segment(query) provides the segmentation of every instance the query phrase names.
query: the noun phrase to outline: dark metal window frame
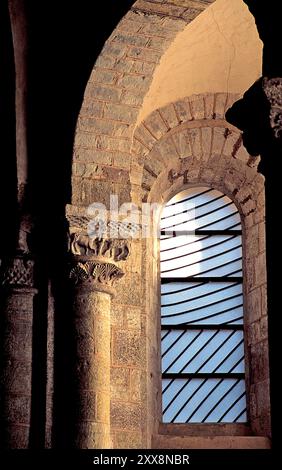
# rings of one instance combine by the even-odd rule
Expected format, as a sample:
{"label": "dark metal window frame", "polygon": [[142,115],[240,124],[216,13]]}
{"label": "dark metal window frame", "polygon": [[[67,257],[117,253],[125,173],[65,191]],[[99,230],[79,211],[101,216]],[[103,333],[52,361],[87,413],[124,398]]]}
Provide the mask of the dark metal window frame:
{"label": "dark metal window frame", "polygon": [[[216,277],[208,276],[174,277],[161,277],[161,284],[178,283],[184,282],[211,283],[222,282],[231,284],[238,283],[243,284],[243,276],[230,276],[221,276]],[[194,378],[201,379],[207,379],[209,378],[246,380],[246,373],[240,373],[170,373],[162,372],[162,379],[190,379]],[[213,330],[217,331],[221,330],[244,331],[244,321],[243,324],[226,324],[196,325],[186,324],[174,325],[166,324],[161,326],[161,331],[184,330]],[[211,230],[200,229],[192,232],[172,230],[161,230],[160,235],[175,237],[183,235],[208,236],[242,236],[242,230],[221,229]],[[220,423],[194,423],[189,422],[185,423],[162,423],[163,425],[168,426],[224,426],[228,429],[233,429],[234,425],[248,428],[248,423]],[[248,405],[240,415],[246,412],[248,417]],[[209,392],[212,393],[213,389]]]}

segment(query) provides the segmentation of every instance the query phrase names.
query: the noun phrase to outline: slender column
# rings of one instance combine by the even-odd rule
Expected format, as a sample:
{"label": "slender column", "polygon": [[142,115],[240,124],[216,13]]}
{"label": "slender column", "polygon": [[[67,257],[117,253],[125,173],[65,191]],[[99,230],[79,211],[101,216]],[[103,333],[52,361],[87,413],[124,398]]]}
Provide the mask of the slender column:
{"label": "slender column", "polygon": [[32,353],[33,298],[37,291],[33,286],[33,275],[34,261],[23,255],[19,255],[11,261],[1,263],[1,283],[0,344],[0,448],[28,448],[29,442],[31,411]]}
{"label": "slender column", "polygon": [[110,325],[111,299],[115,292],[114,283],[125,274],[116,264],[129,256],[128,240],[96,238],[89,238],[86,232],[80,231],[70,234],[70,248],[73,266],[70,272],[70,277],[74,284],[73,289],[73,303],[72,326],[74,344],[73,375],[74,396],[73,394],[74,422],[72,440],[74,447],[100,449],[111,448],[110,433],[110,350],[111,343],[110,336]]}

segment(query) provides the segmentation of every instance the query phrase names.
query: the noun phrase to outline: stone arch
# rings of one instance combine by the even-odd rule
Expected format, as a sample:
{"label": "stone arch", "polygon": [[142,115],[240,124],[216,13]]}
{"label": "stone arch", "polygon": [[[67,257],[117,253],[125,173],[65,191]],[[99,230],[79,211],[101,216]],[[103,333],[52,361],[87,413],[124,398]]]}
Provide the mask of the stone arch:
{"label": "stone arch", "polygon": [[[77,124],[74,147],[72,179],[72,204],[85,206],[92,202],[94,198],[108,205],[107,191],[113,192],[118,195],[121,202],[128,201],[130,197],[129,183],[135,184],[129,174],[132,170],[132,151],[132,139],[135,128],[145,116],[157,107],[155,102],[147,108],[146,99],[151,88],[152,81],[156,76],[159,84],[160,63],[171,49],[172,44],[177,47],[179,37],[185,29],[189,36],[190,23],[202,12],[198,19],[205,18],[207,7],[211,6],[212,11],[218,11],[222,22],[226,12],[222,10],[222,0],[215,2],[211,0],[204,1],[196,0],[192,2],[187,0],[166,0],[161,2],[149,0],[137,0],[106,42],[102,51],[95,64],[88,83]],[[243,14],[249,14],[254,28],[254,22],[245,5],[238,0],[232,0],[237,7],[245,9]],[[210,84],[206,75],[204,92],[208,92]],[[217,31],[221,38],[221,44],[226,43],[223,32]],[[249,80],[255,80],[257,71],[252,70]],[[243,66],[240,62],[236,70],[237,76]],[[244,89],[239,88],[238,92],[243,93]],[[214,16],[210,9],[209,17]],[[230,42],[229,47],[233,47]]]}
{"label": "stone arch", "polygon": [[[93,200],[93,193],[103,202],[107,203],[104,196],[105,188],[113,190],[123,198],[128,200],[128,191],[125,195],[122,188],[129,180],[129,172],[131,157],[131,140],[136,121],[145,96],[149,88],[154,73],[165,50],[170,46],[177,34],[181,31],[215,0],[202,1],[198,0],[191,2],[187,0],[166,0],[160,3],[147,0],[137,0],[118,25],[106,42],[102,51],[96,62],[87,85],[82,106],[77,124],[74,148],[74,155],[72,181],[72,204],[87,205]],[[106,165],[102,169],[98,168],[99,164]]]}
{"label": "stone arch", "polygon": [[[268,355],[266,296],[266,268],[264,222],[264,178],[257,170],[258,159],[254,160],[242,145],[241,134],[236,128],[228,125],[224,119],[224,106],[219,110],[217,103],[222,103],[223,95],[213,96],[214,107],[209,119],[206,118],[205,96],[198,96],[184,100],[181,104],[183,109],[193,110],[189,120],[181,123],[174,121],[175,125],[170,130],[160,132],[158,141],[156,135],[159,128],[155,123],[156,115],[160,123],[167,110],[159,110],[154,113],[154,122],[151,115],[137,130],[134,137],[143,150],[140,175],[140,182],[142,190],[141,199],[148,202],[164,204],[177,193],[190,186],[200,185],[212,187],[229,196],[236,205],[241,215],[243,231],[243,245],[244,299],[246,322],[246,343],[248,398],[251,420],[251,433],[260,436],[269,436],[270,421]],[[160,361],[155,340],[160,325],[156,313],[159,309],[159,287],[160,282],[158,248],[156,240],[148,238],[145,243],[146,263],[146,294],[148,322],[151,336],[148,341],[149,357],[153,358],[148,366],[154,378],[148,393],[152,398],[152,423],[154,447],[171,445],[162,434],[163,424],[158,428],[160,416],[160,385],[157,371]],[[154,131],[155,141],[148,150],[148,140],[144,142],[144,136],[148,137]],[[265,406],[259,411],[259,404],[261,393],[265,398]],[[187,428],[187,448],[194,444],[188,436],[191,431]],[[237,98],[224,96],[223,102]],[[179,103],[172,105],[174,109],[178,109]],[[260,447],[266,443],[256,441]],[[174,434],[174,429],[170,428],[169,433]],[[170,107],[170,116],[174,115]],[[203,153],[203,147],[209,150]],[[202,430],[197,430],[202,436]],[[228,437],[225,438],[227,446]],[[209,94],[208,100],[212,99]]]}
{"label": "stone arch", "polygon": [[[143,192],[131,195],[134,201],[147,200],[149,194],[156,182],[159,175],[166,170],[171,183],[181,174],[188,184],[198,180],[200,173],[208,183],[212,181],[214,172],[220,180],[218,169],[224,169],[225,173],[221,175],[222,179],[235,169],[242,172],[241,185],[246,181],[245,173],[249,173],[252,180],[257,174],[257,167],[259,159],[250,156],[243,145],[241,132],[225,120],[225,112],[237,98],[236,94],[217,93],[192,96],[168,105],[152,113],[139,125],[134,134],[133,141],[133,155],[132,187],[137,184]],[[260,174],[259,178],[264,179]]]}
{"label": "stone arch", "polygon": [[[161,59],[176,37],[211,1],[170,0],[166,1],[138,0],[120,23],[106,43],[95,65],[88,84],[76,129],[72,181],[73,193],[71,211],[81,215],[89,204],[96,201],[103,203],[109,208],[109,197],[112,193],[118,196],[119,204],[132,201],[140,207],[143,202],[164,202],[169,195],[186,185],[204,182],[209,185],[224,186],[226,193],[244,207],[245,226],[253,227],[255,242],[264,251],[263,234],[258,235],[258,230],[263,231],[263,177],[257,173],[256,167],[259,160],[252,160],[242,144],[241,133],[225,121],[225,112],[240,95],[229,93],[209,93],[209,87],[207,82],[207,93],[189,96],[153,109],[151,113],[141,113],[152,80]],[[158,432],[158,418],[155,412],[159,407],[158,368],[158,355],[156,348],[158,297],[158,267],[154,249],[149,240],[132,240],[131,255],[124,264],[125,275],[116,287],[117,294],[112,303],[111,324],[111,434],[114,447],[152,447]],[[261,300],[265,282],[254,278],[255,267],[251,267],[250,290],[258,289]],[[257,433],[265,434],[260,425],[261,417],[257,411]],[[253,331],[263,316],[261,307],[260,316],[254,320]],[[247,195],[244,185],[246,181],[250,182]],[[166,447],[175,447],[172,441]],[[266,274],[263,267],[259,275]],[[258,261],[253,256],[251,264]],[[256,345],[254,338],[251,347]],[[261,389],[265,392],[267,384]],[[140,122],[140,116],[146,118]],[[268,410],[263,410],[267,417]]]}

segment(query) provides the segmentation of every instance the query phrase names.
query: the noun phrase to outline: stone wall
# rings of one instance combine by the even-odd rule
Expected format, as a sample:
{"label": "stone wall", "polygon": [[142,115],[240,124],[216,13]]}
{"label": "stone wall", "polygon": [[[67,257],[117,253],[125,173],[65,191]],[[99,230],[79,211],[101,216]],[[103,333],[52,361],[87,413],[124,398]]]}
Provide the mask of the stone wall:
{"label": "stone wall", "polygon": [[[244,297],[245,311],[248,400],[250,404],[250,430],[240,437],[240,444],[231,437],[226,436],[223,441],[214,440],[214,446],[268,447],[268,440],[251,440],[249,433],[264,437],[270,435],[270,417],[267,330],[265,249],[264,228],[264,177],[256,171],[259,159],[250,156],[243,145],[240,131],[225,121],[225,113],[238,96],[233,94],[219,93],[190,96],[152,112],[135,130],[131,150],[131,164],[127,171],[128,177],[124,180],[123,189],[128,192],[126,202],[132,201],[139,207],[145,202],[164,204],[177,192],[192,185],[205,185],[214,187],[226,194],[235,202],[242,217],[244,262]],[[131,254],[123,264],[124,276],[117,285],[111,308],[111,438],[113,448],[131,448],[173,446],[179,447],[179,441],[174,437],[172,428],[169,433],[158,427],[161,421],[160,347],[159,264],[158,240],[151,238],[143,239],[138,238],[131,241]],[[194,445],[195,430],[188,426],[182,430],[185,446],[189,448]],[[115,191],[106,177],[107,197]],[[202,436],[204,447],[212,444],[207,436]],[[98,192],[94,201],[105,203]],[[194,436],[192,440],[189,436],[191,432]],[[264,407],[260,402],[262,395]]]}
{"label": "stone wall", "polygon": [[164,52],[173,41],[176,35],[202,11],[212,3],[212,1],[156,1],[138,0],[119,24],[107,41],[92,71],[85,93],[77,125],[74,149],[72,183],[72,204],[87,205],[95,198],[109,205],[109,190],[118,194],[121,202],[128,201],[130,196],[128,183],[131,160],[131,150],[132,136],[138,116],[155,71]]}
{"label": "stone wall", "polygon": [[[72,179],[72,205],[67,207],[70,237],[81,235],[78,253],[70,243],[70,257],[75,266],[69,273],[75,284],[70,290],[73,296],[72,309],[66,331],[70,333],[73,356],[69,356],[71,376],[69,395],[73,418],[69,445],[81,448],[194,448],[220,447],[235,448],[269,448],[270,420],[265,240],[264,202],[264,177],[256,170],[260,159],[251,157],[245,149],[240,131],[225,120],[225,113],[239,95],[223,92],[211,93],[207,79],[205,93],[194,95],[181,92],[181,99],[166,95],[161,107],[155,103],[149,107],[144,106],[152,81],[161,70],[159,66],[164,54],[187,25],[211,4],[214,0],[137,0],[107,40],[90,76],[77,124],[74,147]],[[243,233],[245,334],[247,397],[249,405],[249,426],[216,428],[213,424],[205,433],[200,426],[166,426],[161,423],[160,308],[160,279],[158,238],[132,239],[120,258],[111,246],[112,240],[95,239],[96,247],[89,244],[88,233],[74,231],[75,213],[78,221],[92,202],[103,203],[109,209],[111,195],[119,196],[119,203],[134,202],[139,209],[144,202],[164,204],[176,193],[190,186],[202,184],[216,188],[229,196],[237,206],[242,218]],[[1,433],[5,447],[29,447],[32,405],[33,297],[37,292],[30,277],[34,265],[25,243],[29,230],[23,226],[17,255],[9,267],[1,270],[4,297],[2,321],[1,390]],[[54,445],[53,425],[54,361],[54,310],[52,294],[47,322],[47,369],[45,443],[47,448]],[[18,162],[19,184],[26,180],[26,154],[19,146],[16,151],[23,156]],[[25,113],[19,122],[18,134],[25,124]],[[17,106],[23,97],[18,97]]]}
{"label": "stone wall", "polygon": [[[211,2],[171,1],[148,1],[138,0],[117,27],[106,43],[95,65],[88,84],[77,125],[74,149],[72,181],[72,205],[84,208],[94,202],[103,203],[109,210],[111,194],[118,195],[120,205],[132,201],[140,208],[143,202],[157,202],[163,204],[179,191],[191,185],[205,184],[226,193],[236,204],[242,217],[244,232],[244,264],[248,400],[250,404],[251,433],[260,436],[269,436],[269,394],[266,310],[266,282],[264,226],[264,178],[256,171],[260,159],[251,157],[243,146],[241,132],[225,120],[225,112],[238,98],[238,94],[222,93],[208,93],[184,97],[152,111],[142,122],[138,122],[144,101],[161,58],[178,33]],[[172,432],[163,437],[163,429],[158,427],[161,419],[159,268],[158,240],[149,239],[133,239],[130,255],[123,264],[124,276],[116,286],[116,295],[111,301],[111,404],[110,417],[111,445],[115,448],[180,447]],[[213,446],[268,447],[268,440],[240,436],[240,443],[225,435],[225,441],[215,440]],[[183,432],[184,444],[188,449],[194,445],[188,425]],[[264,396],[264,407],[260,406],[260,396]],[[203,440],[202,447],[211,445]]]}
{"label": "stone wall", "polygon": [[[165,203],[178,192],[192,185],[204,185],[213,187],[228,195],[235,203],[242,217],[243,235],[244,306],[245,322],[245,343],[247,362],[247,394],[249,405],[249,418],[252,434],[270,437],[270,416],[266,289],[265,225],[264,220],[264,177],[257,172],[258,158],[251,157],[243,146],[240,132],[224,120],[225,105],[237,97],[220,94],[215,96],[209,95],[192,97],[156,111],[136,131],[134,136],[138,155],[142,155],[139,171],[142,201]],[[147,244],[146,272],[147,288],[147,305],[148,331],[152,332],[149,341],[149,371],[153,376],[150,386],[149,396],[151,400],[151,428],[158,436],[158,424],[161,420],[160,411],[160,360],[159,355],[160,345],[158,313],[160,309],[159,302],[159,257],[156,241],[149,240]],[[164,445],[163,438],[154,437],[154,446],[173,445],[169,440],[174,431],[170,428],[170,436],[166,436]],[[181,431],[186,438],[185,446],[196,445],[186,437],[194,433],[193,427],[188,426]],[[169,110],[172,128],[164,130],[163,118]],[[180,124],[175,112],[180,106],[185,116]],[[206,114],[208,103],[213,103],[210,113]],[[254,445],[245,440],[247,447]]]}

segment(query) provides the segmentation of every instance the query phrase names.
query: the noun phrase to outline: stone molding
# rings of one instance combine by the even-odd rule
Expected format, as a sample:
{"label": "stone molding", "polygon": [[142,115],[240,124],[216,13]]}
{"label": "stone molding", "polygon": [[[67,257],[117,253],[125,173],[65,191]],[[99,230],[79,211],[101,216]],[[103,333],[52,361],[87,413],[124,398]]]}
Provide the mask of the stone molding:
{"label": "stone molding", "polygon": [[[92,221],[91,217],[86,214],[86,209],[81,207],[71,206],[67,206],[66,215],[69,225],[69,252],[72,258],[70,273],[70,278],[74,281],[75,285],[82,285],[97,290],[114,286],[115,282],[124,276],[124,272],[116,263],[122,261],[126,261],[130,253],[130,239],[110,238],[106,235],[111,232],[110,227],[111,222],[103,222],[97,218]],[[122,227],[126,231],[130,230],[129,224],[123,224],[117,220],[117,228]],[[92,238],[86,230],[86,227],[89,231],[89,224],[92,224],[91,229],[93,236]],[[101,231],[101,236],[98,235]]]}
{"label": "stone molding", "polygon": [[114,263],[103,262],[105,263],[87,261],[85,262],[81,261],[77,261],[75,265],[71,270],[70,274],[70,278],[74,280],[75,284],[84,283],[92,283],[95,285],[103,284],[107,286],[113,286],[115,282],[119,279],[124,276],[124,272],[118,267]]}
{"label": "stone molding", "polygon": [[263,80],[263,89],[270,104],[270,125],[273,130],[275,138],[281,139],[282,135],[282,77],[273,78],[269,78],[265,77]]}
{"label": "stone molding", "polygon": [[122,261],[126,260],[129,255],[129,243],[127,240],[98,238],[99,237],[91,238],[86,232],[76,232],[70,235],[70,251],[72,255],[85,257],[90,260],[100,258],[114,261],[115,262]]}
{"label": "stone molding", "polygon": [[3,262],[0,269],[1,275],[1,284],[3,287],[26,288],[34,288],[34,262],[32,259],[19,256],[7,262]]}

